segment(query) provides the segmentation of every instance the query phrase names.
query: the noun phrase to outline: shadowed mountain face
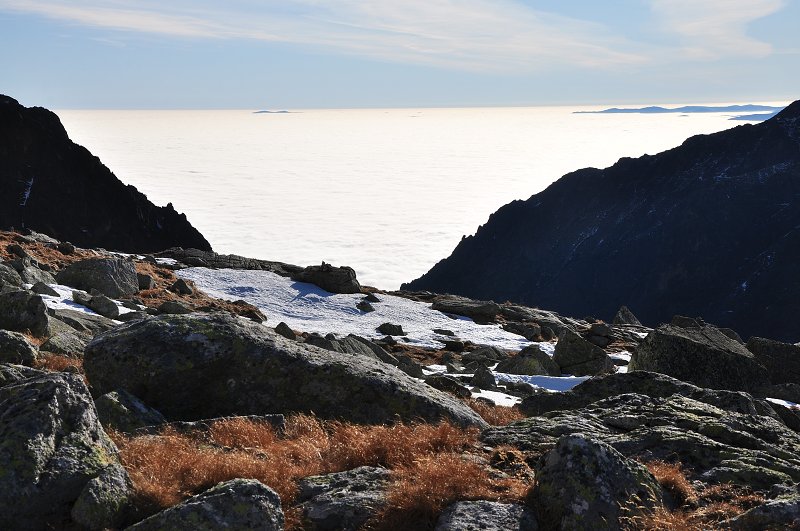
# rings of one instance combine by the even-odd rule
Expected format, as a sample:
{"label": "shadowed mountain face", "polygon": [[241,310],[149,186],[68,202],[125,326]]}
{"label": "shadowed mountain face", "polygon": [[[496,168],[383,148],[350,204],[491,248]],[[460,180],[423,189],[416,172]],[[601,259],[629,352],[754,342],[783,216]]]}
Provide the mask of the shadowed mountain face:
{"label": "shadowed mountain face", "polygon": [[29,228],[84,247],[97,247],[130,252],[152,252],[175,246],[190,247],[211,250],[209,243],[171,204],[158,208],[132,186],[126,186],[88,150],[72,142],[55,114],[43,108],[25,108],[12,98],[0,95],[0,228]]}
{"label": "shadowed mountain face", "polygon": [[629,306],[644,323],[653,325],[678,313],[699,316],[742,333],[795,341],[800,340],[800,280],[800,100],[770,120],[757,125],[744,125],[716,134],[689,138],[679,147],[654,156],[622,159],[606,170],[584,169],[566,175],[542,192],[524,201],[515,201],[501,208],[471,237],[464,238],[450,256],[436,265],[426,274],[402,288],[454,293],[481,299],[510,300],[559,311],[569,315],[591,315],[609,320],[623,303]]}

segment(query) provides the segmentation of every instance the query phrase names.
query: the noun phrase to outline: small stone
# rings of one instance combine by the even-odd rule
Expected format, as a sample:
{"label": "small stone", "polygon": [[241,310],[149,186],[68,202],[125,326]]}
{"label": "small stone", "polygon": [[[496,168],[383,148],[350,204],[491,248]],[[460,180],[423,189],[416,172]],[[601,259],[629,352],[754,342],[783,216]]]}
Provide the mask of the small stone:
{"label": "small stone", "polygon": [[176,281],[168,288],[172,291],[182,295],[191,295],[194,293],[194,289],[187,282],[187,281],[181,278]]}
{"label": "small stone", "polygon": [[284,322],[280,322],[274,329],[276,333],[288,339],[293,340],[297,340],[297,336],[295,332]]}
{"label": "small stone", "polygon": [[401,325],[392,324],[387,322],[380,325],[377,329],[378,332],[391,336],[401,336],[406,335]]}
{"label": "small stone", "polygon": [[365,300],[363,300],[358,303],[356,307],[363,312],[368,313],[375,311],[375,309],[370,303]]}
{"label": "small stone", "polygon": [[431,330],[433,331],[433,332],[440,335],[452,337],[456,335],[455,334],[452,330],[437,328],[435,328]]}

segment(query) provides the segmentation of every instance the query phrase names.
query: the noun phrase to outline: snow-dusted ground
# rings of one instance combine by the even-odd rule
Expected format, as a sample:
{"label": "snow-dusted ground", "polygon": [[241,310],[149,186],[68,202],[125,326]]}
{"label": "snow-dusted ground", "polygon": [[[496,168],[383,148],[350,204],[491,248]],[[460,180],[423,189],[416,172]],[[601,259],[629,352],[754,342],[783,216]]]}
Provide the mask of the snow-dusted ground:
{"label": "snow-dusted ground", "polygon": [[194,281],[200,289],[213,296],[229,300],[242,299],[256,306],[266,315],[272,327],[283,321],[295,330],[324,334],[333,333],[339,336],[353,334],[372,339],[383,337],[375,328],[386,322],[402,325],[410,344],[423,347],[441,348],[446,337],[432,332],[437,328],[451,330],[461,340],[517,351],[532,343],[522,337],[506,332],[498,325],[479,325],[464,317],[453,319],[442,313],[430,309],[430,305],[390,295],[378,295],[382,302],[371,303],[376,311],[365,313],[355,307],[364,298],[364,294],[332,294],[312,284],[297,282],[270,272],[242,270],[217,270],[205,268],[188,268],[175,272],[181,277]]}
{"label": "snow-dusted ground", "polygon": [[[43,301],[48,308],[53,309],[67,309],[89,314],[94,315],[99,315],[90,309],[73,301],[72,296],[73,288],[67,286],[56,284],[48,284],[48,286],[58,292],[58,296],[46,295],[41,295]],[[122,314],[134,311],[121,305],[118,301],[114,301],[119,308],[119,313]],[[28,289],[32,287],[31,283],[24,286]]]}

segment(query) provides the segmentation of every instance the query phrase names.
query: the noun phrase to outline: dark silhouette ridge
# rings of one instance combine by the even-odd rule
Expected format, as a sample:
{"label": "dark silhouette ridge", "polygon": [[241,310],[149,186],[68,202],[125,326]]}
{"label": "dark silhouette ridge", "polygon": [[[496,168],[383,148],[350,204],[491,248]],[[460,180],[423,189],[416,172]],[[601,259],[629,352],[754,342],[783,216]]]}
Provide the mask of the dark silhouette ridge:
{"label": "dark silhouette ridge", "polygon": [[210,244],[187,220],[185,215],[177,213],[171,204],[158,208],[132,186],[126,186],[89,151],[71,141],[57,116],[48,110],[38,107],[26,108],[11,97],[0,95],[0,228],[29,228],[84,247],[97,247],[130,252],[151,252],[177,246],[211,250]]}
{"label": "dark silhouette ridge", "polygon": [[482,299],[510,300],[555,310],[568,315],[592,315],[609,320],[621,305],[628,305],[646,325],[666,321],[674,314],[698,315],[710,322],[735,329],[745,336],[752,335],[800,341],[800,284],[797,280],[797,265],[800,261],[800,100],[766,122],[739,126],[719,133],[692,137],[675,149],[634,159],[624,158],[605,170],[587,168],[565,175],[542,192],[524,201],[515,201],[497,210],[474,236],[464,238],[449,257],[438,263],[426,274],[402,288],[446,292]]}

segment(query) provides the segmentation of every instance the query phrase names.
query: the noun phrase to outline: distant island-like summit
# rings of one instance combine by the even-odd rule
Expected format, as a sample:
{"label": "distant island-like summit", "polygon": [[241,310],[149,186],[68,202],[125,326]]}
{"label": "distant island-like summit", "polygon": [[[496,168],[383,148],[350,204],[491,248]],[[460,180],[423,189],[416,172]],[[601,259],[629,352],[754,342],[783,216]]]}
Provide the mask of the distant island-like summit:
{"label": "distant island-like summit", "polygon": [[576,111],[572,114],[656,114],[677,113],[681,114],[704,113],[720,112],[751,113],[755,112],[760,114],[749,114],[733,116],[730,120],[738,120],[761,121],[768,119],[774,116],[785,107],[775,106],[748,104],[744,105],[712,106],[697,106],[697,105],[669,108],[658,106],[651,106],[636,108],[612,108],[596,111]]}
{"label": "distant island-like summit", "polygon": [[253,114],[285,114],[292,113],[291,111],[285,110],[256,110],[258,111],[253,111]]}

